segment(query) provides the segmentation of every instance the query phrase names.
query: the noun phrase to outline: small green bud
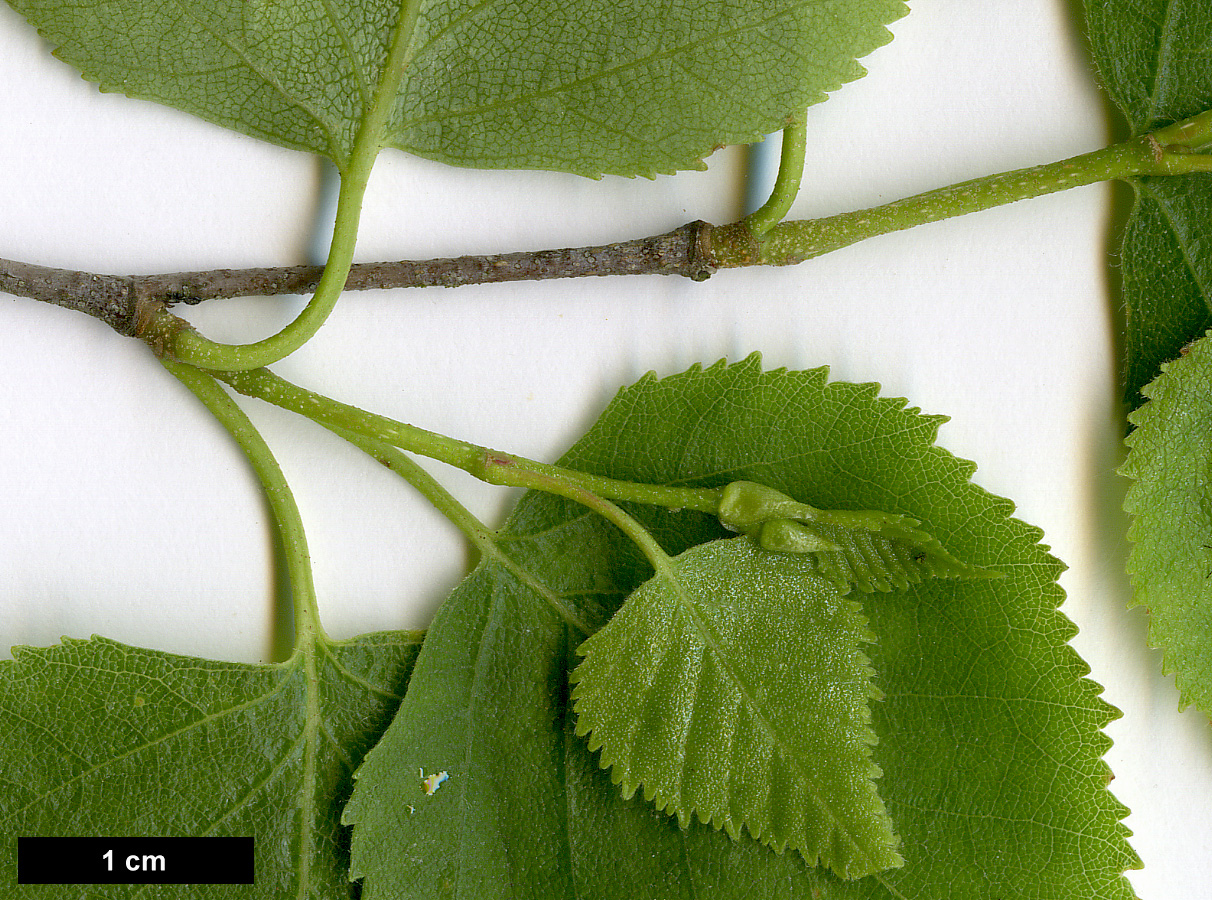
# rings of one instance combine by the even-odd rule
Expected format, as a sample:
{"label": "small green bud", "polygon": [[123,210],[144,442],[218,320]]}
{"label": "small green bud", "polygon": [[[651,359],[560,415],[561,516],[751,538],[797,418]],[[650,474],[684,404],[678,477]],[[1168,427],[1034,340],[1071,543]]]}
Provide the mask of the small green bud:
{"label": "small green bud", "polygon": [[874,510],[821,510],[813,520],[849,529],[880,533],[889,538],[915,541],[923,534],[915,527],[920,524],[916,519],[901,515]]}
{"label": "small green bud", "polygon": [[765,522],[774,519],[814,519],[818,511],[813,507],[796,501],[775,489],[754,482],[738,481],[729,484],[724,488],[718,509],[719,521],[727,528],[733,531],[748,533],[753,531]]}
{"label": "small green bud", "polygon": [[758,533],[758,543],[763,549],[774,552],[803,554],[808,553],[840,552],[842,548],[806,525],[789,519],[772,519],[763,523]]}

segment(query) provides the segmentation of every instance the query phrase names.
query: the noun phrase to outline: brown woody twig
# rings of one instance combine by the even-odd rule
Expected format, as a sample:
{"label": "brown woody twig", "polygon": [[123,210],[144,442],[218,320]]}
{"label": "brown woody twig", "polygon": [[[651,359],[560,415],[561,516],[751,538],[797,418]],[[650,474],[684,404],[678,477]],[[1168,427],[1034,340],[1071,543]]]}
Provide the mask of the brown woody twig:
{"label": "brown woody twig", "polygon": [[[454,287],[471,284],[590,276],[654,274],[679,275],[702,281],[716,271],[710,245],[711,225],[697,220],[665,234],[601,246],[428,260],[354,264],[345,290],[360,290],[435,286]],[[137,337],[149,312],[163,305],[192,304],[217,298],[311,293],[320,279],[323,266],[232,269],[146,275],[108,275],[53,268],[0,259],[0,291],[73,309],[99,318],[120,334]]]}

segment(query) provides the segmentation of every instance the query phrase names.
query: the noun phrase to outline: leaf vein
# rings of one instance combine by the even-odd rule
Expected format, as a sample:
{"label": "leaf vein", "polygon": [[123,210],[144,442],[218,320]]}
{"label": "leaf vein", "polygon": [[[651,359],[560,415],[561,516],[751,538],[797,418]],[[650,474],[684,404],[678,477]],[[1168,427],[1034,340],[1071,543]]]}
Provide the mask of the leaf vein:
{"label": "leaf vein", "polygon": [[[469,722],[476,722],[479,705],[479,699],[483,692],[483,681],[486,677],[485,668],[482,664],[485,648],[489,642],[489,636],[497,631],[497,615],[501,588],[494,580],[475,656],[472,684],[468,699],[467,718]],[[469,860],[471,842],[462,838],[468,831],[468,821],[471,805],[467,798],[468,785],[464,783],[459,792],[459,809],[458,874],[455,887],[456,897],[464,898],[465,873],[475,865]],[[465,771],[472,772],[473,768],[471,762],[477,730],[469,726],[463,758]]]}
{"label": "leaf vein", "polygon": [[1159,210],[1169,225],[1176,244],[1183,258],[1184,263],[1194,282],[1206,307],[1212,312],[1212,295],[1209,288],[1199,276],[1199,271],[1195,264],[1196,257],[1178,226],[1179,219],[1174,213],[1164,197],[1152,190],[1147,182],[1140,182],[1139,187],[1142,192],[1148,194],[1156,203]]}
{"label": "leaf vein", "polygon": [[753,689],[728,662],[719,642],[719,638],[709,626],[700,618],[693,602],[674,573],[669,572],[664,575],[674,589],[674,594],[686,610],[701,639],[717,660],[721,668],[740,691],[750,714],[768,737],[771,745],[777,748],[796,770],[813,795],[819,807],[834,823],[839,834],[843,835],[857,848],[861,845],[845,828],[839,816],[820,794],[819,789],[808,772],[803,769],[801,760],[791,752],[785,738],[764,715],[756,701]]}
{"label": "leaf vein", "polygon": [[[332,651],[331,645],[326,642],[320,642],[321,649],[328,661],[329,666],[346,681],[357,687],[361,687],[369,693],[391,700],[398,700],[403,699],[400,695],[380,686],[374,684],[365,678],[350,671]],[[398,646],[405,646],[407,643],[402,643]]]}
{"label": "leaf vein", "polygon": [[373,88],[368,73],[363,70],[353,48],[353,44],[348,31],[340,17],[332,7],[332,0],[321,0],[326,16],[337,33],[342,49],[345,54],[351,70],[357,82],[359,92],[364,109],[370,105],[373,94]]}
{"label": "leaf vein", "polygon": [[275,695],[284,691],[290,679],[284,677],[274,689],[253,700],[243,703],[206,715],[183,726],[164,733],[151,740],[138,744],[63,781],[46,791],[36,796],[28,803],[12,812],[5,822],[14,820],[18,814],[31,806],[44,800],[70,785],[77,783],[119,761],[135,755],[180,735],[186,734],[211,722],[266,702]]}
{"label": "leaf vein", "polygon": [[537,100],[558,96],[605,79],[617,76],[630,70],[645,67],[675,56],[684,54],[713,43],[723,43],[747,32],[762,29],[781,18],[787,18],[794,12],[795,8],[788,8],[764,19],[727,31],[723,31],[697,41],[692,41],[668,50],[657,52],[602,70],[591,75],[565,82],[548,89],[518,96],[505,98],[495,102],[455,109],[442,109],[440,113],[423,115],[402,121],[399,126],[402,130],[430,122],[480,115],[527,104]]}
{"label": "leaf vein", "polygon": [[343,160],[343,154],[340,150],[335,137],[336,128],[321,113],[287,90],[273,74],[254,63],[246,49],[225,38],[210,27],[192,12],[182,0],[173,0],[179,10],[221,45],[225,47],[243,62],[245,66],[272,88],[289,104],[297,108],[314,121],[325,135],[334,159]]}
{"label": "leaf vein", "polygon": [[1163,89],[1164,73],[1168,66],[1171,51],[1174,44],[1172,32],[1174,28],[1175,11],[1179,5],[1173,0],[1167,0],[1166,8],[1158,37],[1158,45],[1155,53],[1153,70],[1154,76],[1149,97],[1146,121],[1142,123],[1142,132],[1150,130],[1156,123],[1157,110],[1160,104],[1160,95]]}

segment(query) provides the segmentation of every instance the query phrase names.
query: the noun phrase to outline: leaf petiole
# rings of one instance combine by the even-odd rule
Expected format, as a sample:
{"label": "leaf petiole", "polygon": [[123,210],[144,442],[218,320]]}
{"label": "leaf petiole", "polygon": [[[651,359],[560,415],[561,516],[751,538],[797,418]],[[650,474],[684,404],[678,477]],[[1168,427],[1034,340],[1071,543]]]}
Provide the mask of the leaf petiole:
{"label": "leaf petiole", "polygon": [[199,399],[231,435],[245,454],[264,489],[284,550],[295,624],[295,653],[308,653],[319,641],[328,640],[319,617],[309,551],[301,517],[292,493],[271,450],[246,415],[211,375],[201,370],[172,360],[162,359],[161,364]]}
{"label": "leaf petiole", "polygon": [[638,546],[658,574],[671,574],[672,560],[646,528],[617,505],[587,489],[570,477],[543,472],[520,470],[515,482],[519,486],[560,496],[578,503],[600,515],[616,527]]}
{"label": "leaf petiole", "polygon": [[721,268],[755,265],[791,265],[876,236],[1101,181],[1212,171],[1212,155],[1190,152],[1212,142],[1212,110],[1119,144],[1060,161],[978,178],[870,208],[816,219],[778,222],[759,234],[746,221],[711,229],[711,263]]}
{"label": "leaf petiole", "polygon": [[549,476],[577,486],[597,496],[613,500],[697,511],[716,516],[723,488],[698,488],[628,482],[547,464],[465,442],[356,408],[292,384],[264,368],[242,372],[215,372],[215,376],[238,392],[295,412],[327,427],[337,427],[461,469],[486,482],[503,486],[534,487],[533,476]]}
{"label": "leaf petiole", "polygon": [[802,112],[782,129],[782,142],[779,167],[774,187],[768,200],[757,210],[745,217],[743,221],[756,238],[760,239],[787,215],[799,190],[806,156],[806,114]]}
{"label": "leaf petiole", "polygon": [[[299,316],[279,332],[260,341],[241,345],[226,344],[212,341],[189,328],[174,328],[168,351],[174,358],[200,368],[215,370],[239,370],[264,366],[281,359],[296,351],[314,335],[328,318],[342,292],[352,264],[360,218],[361,207],[369,174],[368,168],[359,179],[356,175],[342,175],[338,206],[328,260],[314,295]],[[159,315],[166,319],[175,319],[162,310]]]}
{"label": "leaf petiole", "polygon": [[462,533],[479,552],[484,553],[495,547],[495,539],[491,529],[465,507],[423,467],[397,447],[353,430],[333,425],[324,426],[400,476],[427,500]]}
{"label": "leaf petiole", "polygon": [[[341,168],[341,184],[333,236],[326,266],[315,293],[305,309],[296,319],[275,335],[247,345],[230,345],[210,341],[188,328],[172,328],[170,353],[177,359],[205,369],[231,371],[247,370],[271,364],[294,352],[311,338],[328,318],[344,288],[353,261],[363,200],[370,175],[379,152],[385,145],[385,137],[397,94],[414,52],[414,27],[420,8],[420,0],[405,0],[401,5],[390,48],[373,95],[361,119],[348,163]],[[161,310],[160,316],[171,318]]]}
{"label": "leaf petiole", "polygon": [[695,489],[617,481],[494,451],[363,411],[291,384],[265,368],[242,372],[213,373],[237,391],[303,415],[337,434],[402,476],[454,524],[482,552],[496,550],[492,532],[453,497],[430,474],[401,451],[409,451],[449,464],[492,484],[533,489],[571,499],[602,515],[635,542],[658,572],[666,569],[671,559],[638,521],[597,492],[600,487],[612,499],[679,508],[690,508],[716,516],[724,489]]}

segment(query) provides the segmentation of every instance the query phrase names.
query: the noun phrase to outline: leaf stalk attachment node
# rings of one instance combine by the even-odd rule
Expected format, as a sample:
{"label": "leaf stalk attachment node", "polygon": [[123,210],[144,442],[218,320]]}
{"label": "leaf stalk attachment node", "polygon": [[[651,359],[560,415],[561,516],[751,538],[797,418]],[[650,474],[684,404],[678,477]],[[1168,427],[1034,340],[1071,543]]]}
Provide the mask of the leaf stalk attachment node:
{"label": "leaf stalk attachment node", "polygon": [[176,359],[173,349],[179,334],[186,331],[193,331],[192,326],[185,320],[169,312],[165,303],[158,300],[138,299],[135,303],[133,318],[133,336],[147,344],[158,359]]}
{"label": "leaf stalk attachment node", "polygon": [[757,240],[761,240],[765,234],[786,217],[798,193],[806,157],[806,125],[805,112],[801,111],[798,115],[791,117],[783,130],[779,167],[771,194],[765,204],[744,219],[743,223]]}

